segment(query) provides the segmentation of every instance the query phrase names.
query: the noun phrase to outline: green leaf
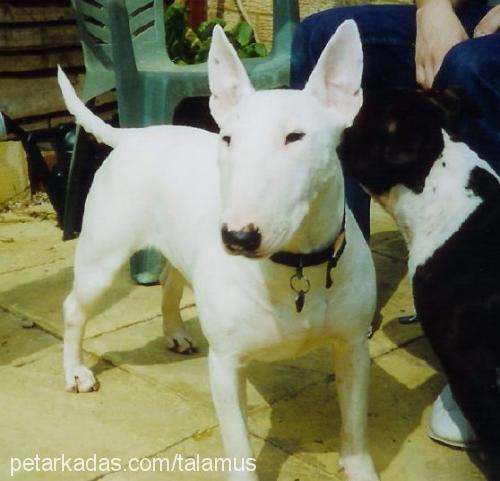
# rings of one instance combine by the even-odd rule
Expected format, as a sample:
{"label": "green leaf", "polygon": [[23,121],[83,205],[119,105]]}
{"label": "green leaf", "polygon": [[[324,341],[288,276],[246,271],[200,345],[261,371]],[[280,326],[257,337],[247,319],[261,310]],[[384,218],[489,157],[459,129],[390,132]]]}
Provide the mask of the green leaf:
{"label": "green leaf", "polygon": [[165,39],[168,53],[173,62],[184,56],[184,42],[185,30],[188,24],[187,12],[185,6],[175,2],[167,8],[165,12]]}
{"label": "green leaf", "polygon": [[255,57],[255,44],[251,44],[245,46],[238,50],[238,55],[242,58],[248,58]]}
{"label": "green leaf", "polygon": [[185,37],[187,41],[187,43],[190,47],[192,49],[197,48],[201,43],[200,39],[199,38],[195,32],[191,28],[187,28],[185,33]]}
{"label": "green leaf", "polygon": [[243,47],[249,44],[253,37],[253,32],[251,27],[246,21],[241,21],[234,27],[231,33],[234,35],[234,38],[239,46]]}
{"label": "green leaf", "polygon": [[223,19],[217,18],[212,21],[205,21],[201,23],[197,29],[197,33],[201,40],[205,40],[210,39],[213,34],[213,30],[216,25],[219,25],[224,28],[226,23]]}
{"label": "green leaf", "polygon": [[165,21],[167,22],[172,20],[173,19],[178,19],[178,18],[187,20],[187,10],[185,6],[181,4],[174,2],[173,4],[168,7],[165,11]]}
{"label": "green leaf", "polygon": [[[207,59],[214,27],[220,24],[224,29],[226,22],[220,18],[209,21],[204,21],[194,30],[189,27],[187,8],[177,0],[165,9],[165,28],[167,49],[170,57],[174,62],[182,65],[203,62]],[[266,47],[260,43],[256,43],[251,26],[246,21],[241,21],[231,30],[225,32],[229,40],[241,58],[256,57],[262,57],[268,54]]]}
{"label": "green leaf", "polygon": [[254,50],[255,56],[262,57],[264,57],[268,55],[268,51],[265,45],[261,43],[255,43],[254,46]]}

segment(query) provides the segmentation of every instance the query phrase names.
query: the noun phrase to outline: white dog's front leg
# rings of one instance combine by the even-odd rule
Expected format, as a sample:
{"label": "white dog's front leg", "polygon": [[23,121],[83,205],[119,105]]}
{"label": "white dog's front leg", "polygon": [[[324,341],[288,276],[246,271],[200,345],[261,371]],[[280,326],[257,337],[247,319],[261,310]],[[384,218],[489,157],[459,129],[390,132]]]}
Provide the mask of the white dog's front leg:
{"label": "white dog's front leg", "polygon": [[65,300],[64,305],[64,314],[65,324],[64,337],[63,358],[66,386],[66,391],[79,393],[93,391],[98,389],[98,384],[91,370],[83,364],[82,351],[82,343],[85,324],[87,315],[85,309],[77,299],[76,292],[72,291]]}
{"label": "white dog's front leg", "polygon": [[[210,351],[208,355],[212,395],[220,425],[224,448],[226,458],[236,461],[236,467],[245,466],[245,461],[253,457],[253,452],[249,440],[246,416],[246,378],[239,361],[232,356],[221,354]],[[258,481],[256,473],[249,471],[232,471],[228,477],[229,481]]]}
{"label": "white dog's front leg", "polygon": [[344,469],[348,481],[379,481],[370,453],[367,446],[366,432],[368,401],[369,375],[370,363],[367,338],[363,338],[355,342],[342,341],[338,340],[334,343],[333,352],[337,389],[342,419],[341,446],[341,454],[340,463]]}

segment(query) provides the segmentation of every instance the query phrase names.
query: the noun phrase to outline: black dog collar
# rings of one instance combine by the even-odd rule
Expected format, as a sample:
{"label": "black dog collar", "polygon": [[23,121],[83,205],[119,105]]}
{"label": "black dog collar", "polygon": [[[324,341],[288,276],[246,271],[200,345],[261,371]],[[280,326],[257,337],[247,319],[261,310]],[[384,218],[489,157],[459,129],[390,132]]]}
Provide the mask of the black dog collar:
{"label": "black dog collar", "polygon": [[307,277],[303,273],[303,268],[308,267],[317,266],[327,262],[325,287],[329,289],[333,284],[331,272],[336,266],[341,256],[345,249],[347,242],[345,232],[345,208],[341,226],[341,230],[335,240],[324,249],[305,254],[301,253],[293,253],[281,251],[271,256],[270,259],[275,263],[295,268],[296,270],[290,279],[290,287],[297,295],[295,300],[297,312],[301,312],[305,302],[305,295],[310,291],[310,283]]}

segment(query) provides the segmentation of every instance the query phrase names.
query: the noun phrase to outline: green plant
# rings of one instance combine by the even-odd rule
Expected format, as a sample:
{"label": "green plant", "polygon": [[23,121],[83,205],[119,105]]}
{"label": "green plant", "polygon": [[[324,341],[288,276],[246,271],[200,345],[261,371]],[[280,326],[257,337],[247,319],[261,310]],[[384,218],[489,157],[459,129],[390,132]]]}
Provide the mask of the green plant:
{"label": "green plant", "polygon": [[[165,10],[166,43],[170,58],[177,64],[192,64],[207,61],[213,30],[216,25],[220,25],[224,28],[226,24],[223,19],[217,18],[211,21],[202,22],[195,30],[189,26],[187,8],[176,1]],[[241,58],[263,57],[269,54],[264,44],[255,41],[252,28],[246,21],[240,21],[234,28],[225,32],[228,38]]]}

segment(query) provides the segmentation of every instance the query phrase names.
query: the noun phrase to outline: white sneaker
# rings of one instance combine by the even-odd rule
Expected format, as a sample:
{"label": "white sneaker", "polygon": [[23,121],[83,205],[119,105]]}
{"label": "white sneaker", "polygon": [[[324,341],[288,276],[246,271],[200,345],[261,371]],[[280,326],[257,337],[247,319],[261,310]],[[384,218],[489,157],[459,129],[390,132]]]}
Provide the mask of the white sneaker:
{"label": "white sneaker", "polygon": [[469,448],[477,446],[477,438],[472,428],[453,398],[449,385],[446,385],[434,403],[432,411],[430,423],[428,429],[428,436],[432,439],[450,446],[462,448]]}

